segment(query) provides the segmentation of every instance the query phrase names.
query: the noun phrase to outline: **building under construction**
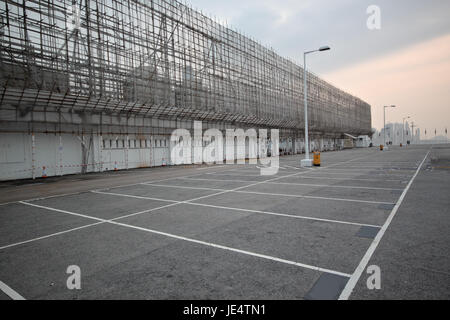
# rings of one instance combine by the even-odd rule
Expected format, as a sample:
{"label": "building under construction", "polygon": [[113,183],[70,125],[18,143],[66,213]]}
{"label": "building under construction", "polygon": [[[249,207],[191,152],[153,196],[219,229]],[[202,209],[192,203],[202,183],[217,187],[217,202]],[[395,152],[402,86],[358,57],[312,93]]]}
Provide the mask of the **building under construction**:
{"label": "building under construction", "polygon": [[[0,143],[0,179],[4,180],[124,169],[165,165],[170,165],[170,135],[175,128],[193,129],[193,120],[203,121],[203,129],[214,128],[280,128],[280,149],[284,154],[303,153],[304,141],[303,69],[288,59],[279,56],[272,50],[177,1],[156,0],[0,0]],[[346,134],[357,136],[371,133],[371,110],[367,103],[334,87],[312,73],[308,73],[308,99],[312,149],[333,150],[343,147]]]}

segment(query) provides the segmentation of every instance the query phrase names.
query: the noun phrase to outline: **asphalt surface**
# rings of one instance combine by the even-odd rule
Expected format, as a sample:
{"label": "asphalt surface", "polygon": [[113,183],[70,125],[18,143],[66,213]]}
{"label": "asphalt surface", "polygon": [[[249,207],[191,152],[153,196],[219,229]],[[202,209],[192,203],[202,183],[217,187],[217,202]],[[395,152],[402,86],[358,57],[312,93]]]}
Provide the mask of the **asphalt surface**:
{"label": "asphalt surface", "polygon": [[[5,284],[16,293],[11,298],[45,299],[336,299],[347,291],[350,299],[448,299],[450,295],[449,223],[450,165],[450,145],[439,146],[413,146],[381,152],[373,148],[322,153],[322,167],[310,169],[299,168],[301,156],[281,157],[281,168],[276,176],[261,176],[259,167],[253,165],[196,166],[146,169],[120,172],[54,178],[35,181],[11,181],[0,185],[0,299],[7,299]],[[368,290],[366,283],[368,276],[364,269],[375,264],[381,268],[381,290]],[[81,290],[67,289],[67,268],[73,265],[79,266],[81,271]],[[363,259],[376,245],[368,260]],[[361,265],[364,270],[359,276],[357,271]],[[375,237],[381,235],[381,240],[375,244]]]}
{"label": "asphalt surface", "polygon": [[381,280],[382,290],[367,290],[366,282],[361,279],[351,299],[394,299],[398,300],[407,299],[450,299],[450,145],[441,146],[435,145],[432,150],[424,166],[405,198],[403,203],[374,255],[368,265],[378,265],[381,269],[382,276]]}

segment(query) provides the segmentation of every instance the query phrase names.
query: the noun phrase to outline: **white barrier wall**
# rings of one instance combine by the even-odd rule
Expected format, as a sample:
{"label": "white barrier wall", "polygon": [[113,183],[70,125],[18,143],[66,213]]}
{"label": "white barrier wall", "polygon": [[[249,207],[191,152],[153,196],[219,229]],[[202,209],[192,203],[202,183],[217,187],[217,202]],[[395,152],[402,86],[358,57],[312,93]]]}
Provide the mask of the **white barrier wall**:
{"label": "white barrier wall", "polygon": [[161,166],[170,163],[169,141],[166,137],[160,136],[143,138],[134,136],[129,137],[123,136],[105,137],[94,135],[88,137],[66,134],[58,135],[52,134],[0,133],[0,180],[5,180],[47,177],[81,173],[86,172],[97,172],[130,169],[144,167]]}
{"label": "white barrier wall", "polygon": [[[39,133],[34,134],[22,133],[0,133],[0,180],[7,180],[59,176],[73,174],[131,169],[138,168],[163,166],[172,164],[170,138],[166,135],[100,135],[95,133],[84,135],[71,134]],[[281,138],[280,143],[281,154],[298,154],[304,152],[304,140],[297,138]],[[324,151],[338,150],[342,148],[343,141],[339,139],[316,139],[311,140],[311,151],[317,150]],[[248,139],[245,144],[245,156],[249,158]],[[194,149],[202,147],[193,145],[191,154],[192,162],[194,162]],[[235,145],[235,153],[239,146]],[[207,145],[204,141],[203,147]]]}

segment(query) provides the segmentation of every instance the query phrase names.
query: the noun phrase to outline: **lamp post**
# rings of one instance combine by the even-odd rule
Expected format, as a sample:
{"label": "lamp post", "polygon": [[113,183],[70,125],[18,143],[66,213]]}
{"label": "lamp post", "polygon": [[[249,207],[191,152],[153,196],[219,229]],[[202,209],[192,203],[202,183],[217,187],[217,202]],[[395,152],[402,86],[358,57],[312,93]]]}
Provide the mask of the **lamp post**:
{"label": "lamp post", "polygon": [[402,139],[402,143],[406,145],[404,139],[405,125],[405,121],[406,119],[410,119],[412,117],[408,116],[404,118],[403,119],[403,124]]}
{"label": "lamp post", "polygon": [[307,105],[308,101],[307,92],[308,94],[307,85],[307,75],[306,56],[309,54],[317,52],[321,52],[330,50],[330,46],[323,46],[316,50],[308,51],[304,52],[304,108],[305,130],[305,157],[306,158],[301,161],[301,167],[312,167],[312,159],[310,159],[309,141],[308,116],[308,107]]}
{"label": "lamp post", "polygon": [[394,108],[397,106],[393,105],[391,106],[384,106],[384,147],[386,147],[386,108]]}

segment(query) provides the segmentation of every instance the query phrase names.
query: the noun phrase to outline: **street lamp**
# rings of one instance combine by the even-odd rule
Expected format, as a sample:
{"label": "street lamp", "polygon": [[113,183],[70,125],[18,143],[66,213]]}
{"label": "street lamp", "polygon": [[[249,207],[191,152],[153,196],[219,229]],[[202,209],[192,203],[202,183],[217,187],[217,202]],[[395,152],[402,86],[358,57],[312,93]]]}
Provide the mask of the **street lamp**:
{"label": "street lamp", "polygon": [[327,51],[330,50],[330,46],[323,46],[316,50],[308,51],[304,52],[304,109],[305,117],[304,115],[305,123],[305,159],[301,161],[301,167],[312,167],[312,159],[310,159],[309,141],[308,120],[308,108],[307,104],[308,100],[307,93],[308,92],[307,87],[307,75],[306,56],[311,53]]}
{"label": "street lamp", "polygon": [[408,116],[404,118],[403,119],[403,126],[402,139],[402,143],[406,145],[404,139],[405,125],[405,121],[406,119],[410,119],[412,117]]}
{"label": "street lamp", "polygon": [[384,106],[384,147],[386,147],[386,108],[394,108],[397,106],[393,105],[391,106]]}

